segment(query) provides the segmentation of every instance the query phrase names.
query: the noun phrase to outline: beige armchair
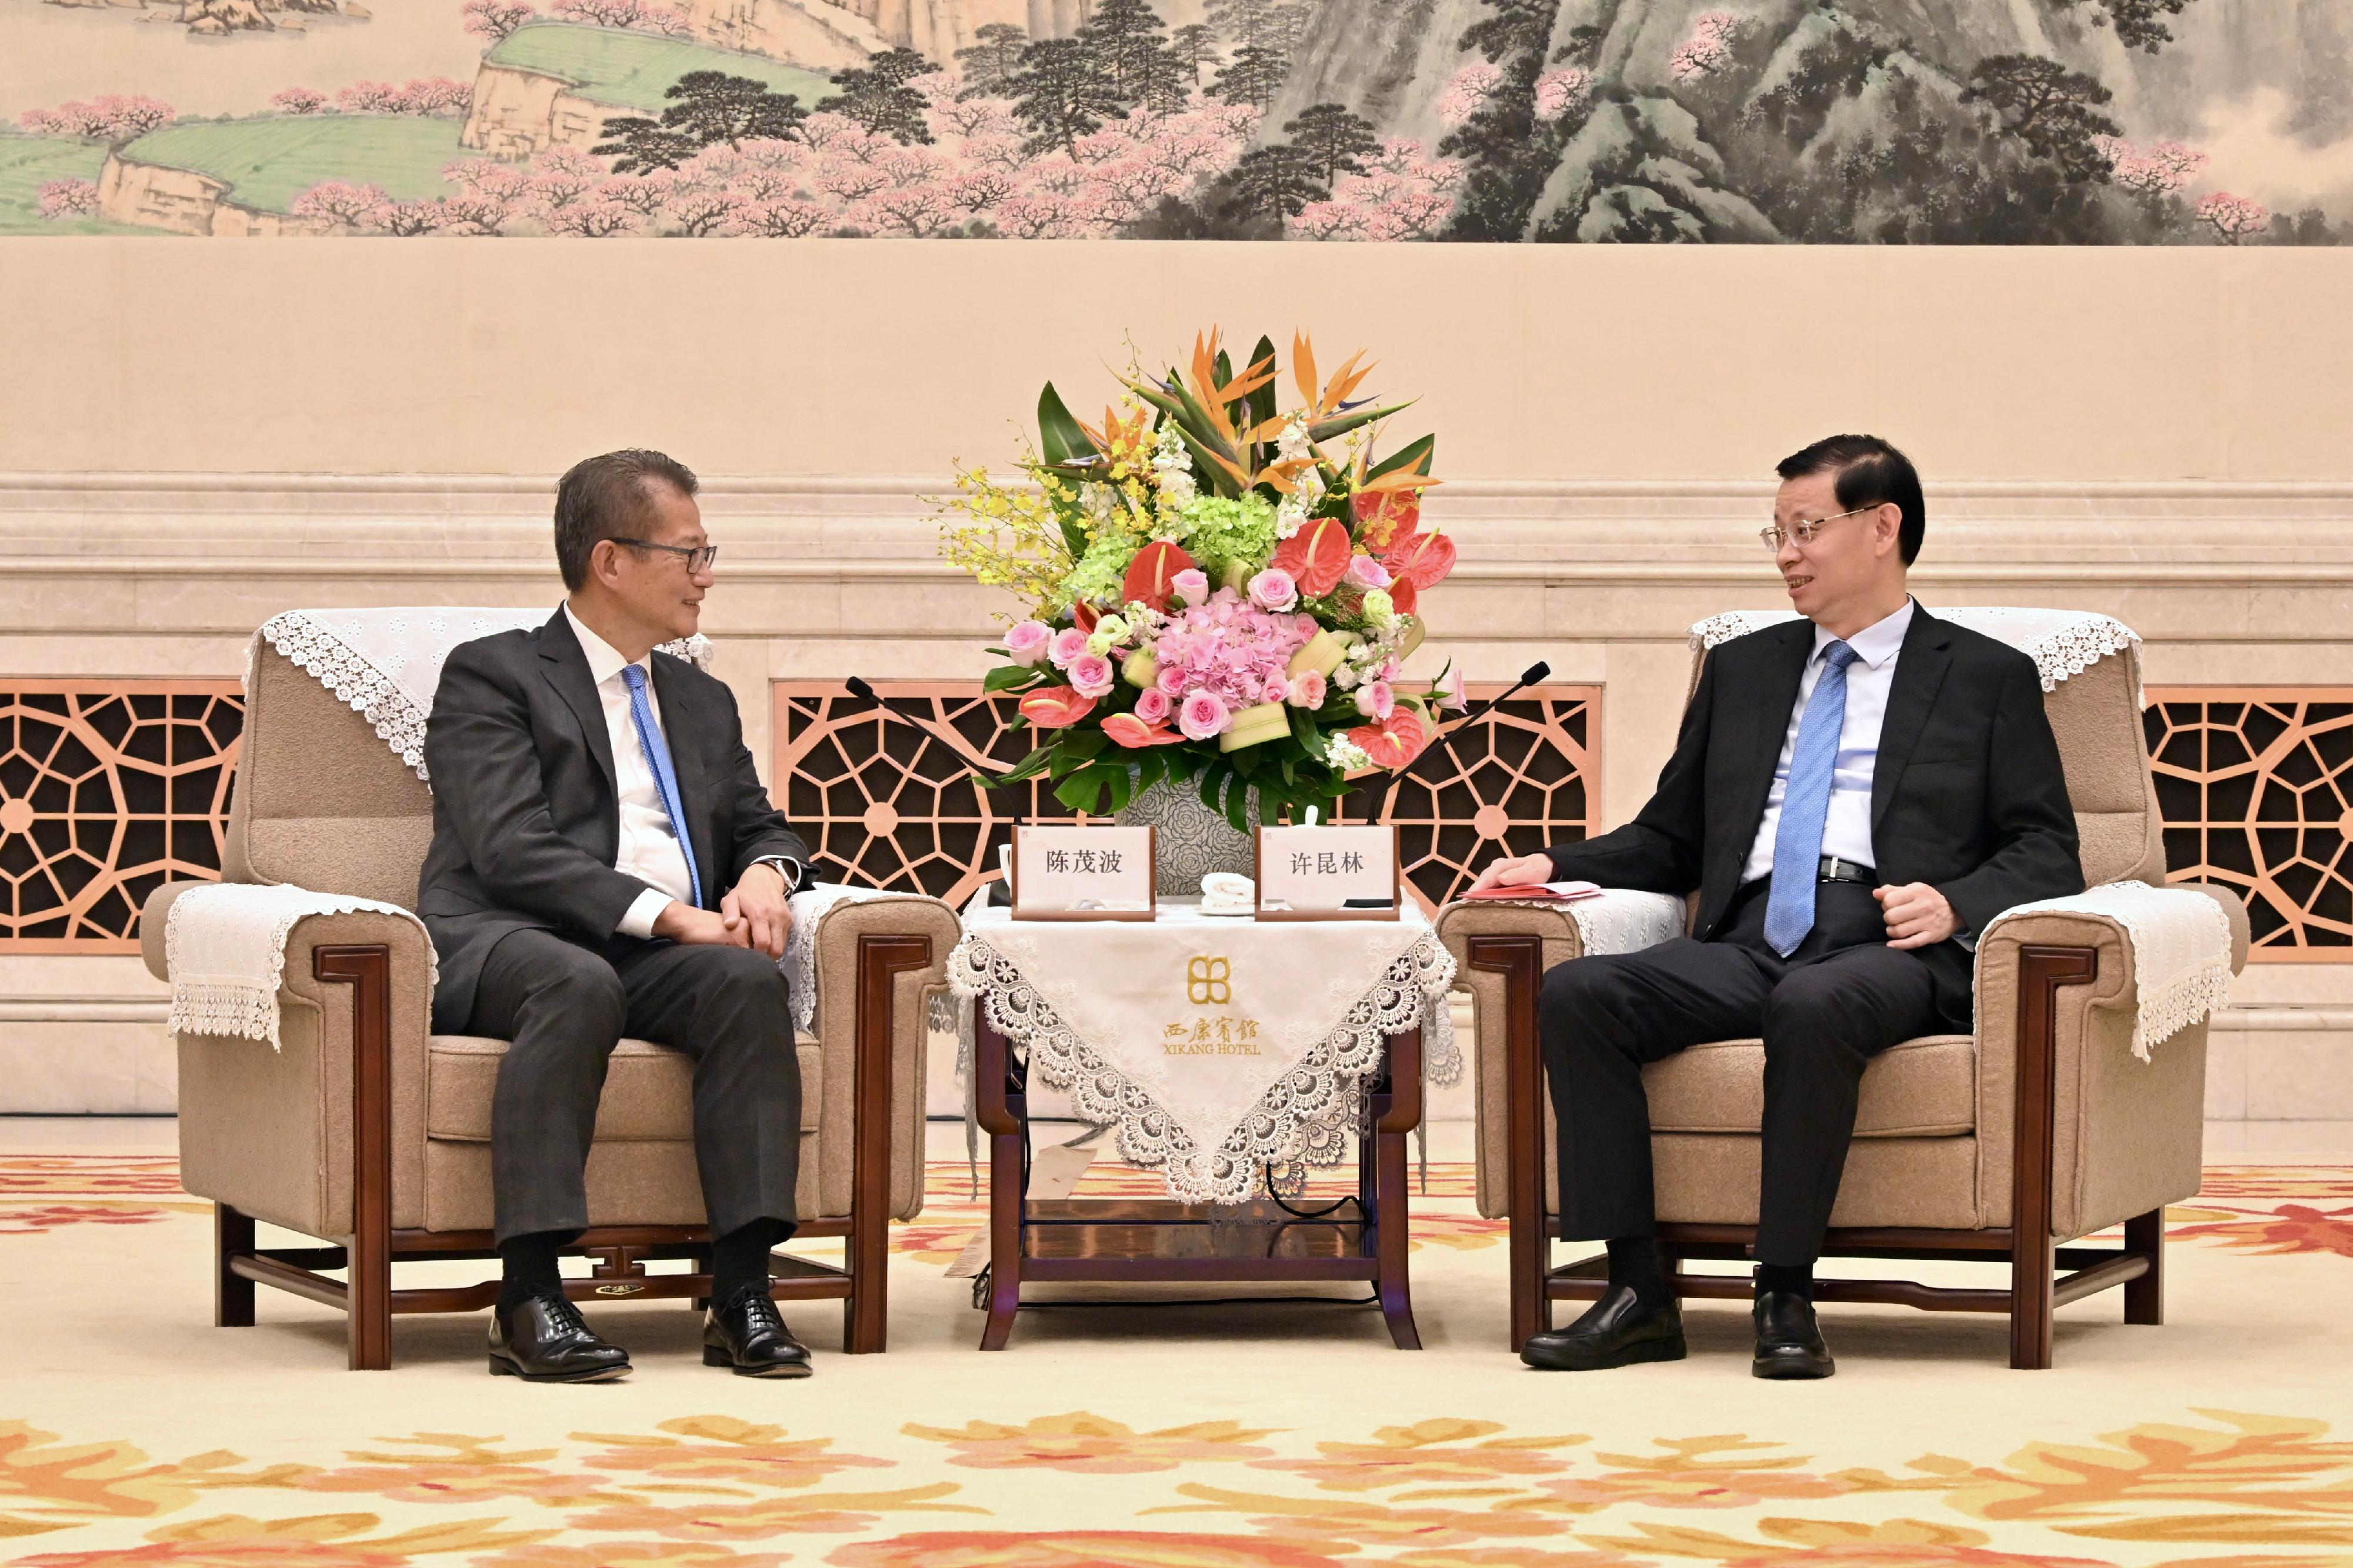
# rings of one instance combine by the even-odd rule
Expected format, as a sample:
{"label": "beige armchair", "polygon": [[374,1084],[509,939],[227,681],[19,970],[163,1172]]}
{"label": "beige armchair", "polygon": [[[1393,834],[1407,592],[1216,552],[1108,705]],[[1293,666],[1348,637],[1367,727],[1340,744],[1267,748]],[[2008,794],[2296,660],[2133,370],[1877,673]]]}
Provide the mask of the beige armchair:
{"label": "beige armchair", "polygon": [[[393,1313],[476,1310],[493,1302],[497,1285],[394,1289],[394,1262],[492,1258],[490,1106],[504,1041],[430,1034],[427,942],[414,922],[383,912],[305,917],[286,944],[280,1047],[239,1037],[177,1037],[182,1184],[216,1205],[216,1322],[251,1326],[258,1282],[345,1310],[353,1368],[387,1368]],[[844,1299],[846,1350],[884,1350],[888,1223],[923,1207],[924,992],[942,981],[957,920],[935,899],[836,902],[818,931],[818,1033],[797,1038],[804,1102],[797,1236],[847,1237],[842,1268],[777,1254],[774,1291],[780,1299]],[[257,651],[223,869],[229,882],[287,883],[413,907],[431,825],[430,794],[362,716],[266,644]],[[573,1249],[596,1259],[592,1278],[568,1283],[575,1299],[697,1298],[708,1291],[708,1237],[693,1156],[687,1058],[642,1041],[623,1040],[610,1064],[586,1173],[591,1226]],[[142,931],[147,967],[168,980],[164,944],[171,902],[197,883],[161,887],[146,901]],[[321,1239],[322,1247],[258,1247],[257,1220]],[[687,1273],[648,1272],[654,1259],[691,1259]]]}
{"label": "beige armchair", "polygon": [[[2008,1289],[1931,1286],[1913,1280],[1820,1280],[1819,1299],[2010,1314],[2012,1367],[2049,1366],[2053,1308],[2121,1283],[2126,1322],[2160,1322],[2163,1207],[2200,1188],[2207,1024],[2185,1027],[2140,1061],[2130,1049],[2137,999],[2132,947],[2121,925],[2103,916],[2039,915],[2005,921],[1982,944],[1977,1034],[1913,1039],[1873,1059],[1862,1080],[1858,1121],[1824,1255],[2009,1263]],[[1478,1199],[1482,1215],[1510,1218],[1511,1344],[1551,1325],[1551,1301],[1598,1298],[1606,1274],[1604,1258],[1552,1266],[1558,1187],[1553,1118],[1535,1019],[1543,973],[1582,952],[1577,924],[1561,910],[1455,903],[1438,921],[1474,999]],[[1702,1046],[1647,1068],[1661,1246],[1674,1286],[1683,1296],[1746,1298],[1746,1279],[1682,1271],[1682,1259],[1742,1259],[1757,1223],[1763,1042],[1750,1038]],[[2166,879],[2159,819],[2139,710],[2137,651],[2126,647],[2058,685],[2046,698],[2078,823],[2086,882]],[[2249,930],[2244,908],[2228,889],[2200,886],[2230,916],[2234,970],[2245,963]],[[2122,1222],[2122,1248],[2064,1245]]]}

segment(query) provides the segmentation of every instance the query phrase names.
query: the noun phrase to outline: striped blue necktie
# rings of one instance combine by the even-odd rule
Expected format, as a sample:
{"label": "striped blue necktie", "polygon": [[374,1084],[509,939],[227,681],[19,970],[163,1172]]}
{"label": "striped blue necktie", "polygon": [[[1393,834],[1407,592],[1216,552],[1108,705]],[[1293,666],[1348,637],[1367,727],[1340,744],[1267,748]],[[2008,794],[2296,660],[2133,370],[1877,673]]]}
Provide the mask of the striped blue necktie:
{"label": "striped blue necktie", "polygon": [[1824,650],[1825,666],[1807,703],[1794,746],[1774,843],[1773,869],[1764,931],[1768,946],[1786,958],[1802,942],[1814,925],[1820,851],[1845,708],[1847,667],[1859,657],[1846,642],[1833,639]]}
{"label": "striped blue necktie", "polygon": [[663,809],[681,849],[696,908],[702,907],[702,891],[691,838],[685,827],[682,805],[669,749],[652,714],[647,693],[645,671],[633,663],[623,668],[622,674],[629,693],[635,726],[642,751],[654,773]]}

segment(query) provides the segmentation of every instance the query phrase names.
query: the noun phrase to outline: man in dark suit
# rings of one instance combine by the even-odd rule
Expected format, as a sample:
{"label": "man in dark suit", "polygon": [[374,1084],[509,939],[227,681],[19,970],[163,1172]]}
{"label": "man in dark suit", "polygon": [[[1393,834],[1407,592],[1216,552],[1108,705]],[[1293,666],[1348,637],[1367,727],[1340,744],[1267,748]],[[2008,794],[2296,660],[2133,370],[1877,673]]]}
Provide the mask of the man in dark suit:
{"label": "man in dark suit", "polygon": [[445,662],[424,749],[435,791],[435,835],[422,870],[418,907],[439,958],[434,1029],[511,1039],[496,1084],[491,1131],[496,1237],[505,1273],[491,1331],[490,1370],[537,1381],[607,1381],[630,1370],[627,1352],[596,1336],[564,1294],[557,1258],[588,1224],[584,1173],[610,1052],[625,1035],[691,1053],[697,1163],[714,1249],[704,1361],[752,1376],[806,1376],[810,1358],[782,1322],[769,1292],[768,1252],[792,1230],[800,1141],[800,1085],[780,958],[806,852],[759,783],[729,689],[656,645],[695,633],[713,561],[689,469],[659,453],[629,450],[585,460],[560,480],[554,515],[556,555],[569,597],[544,626],[461,644]]}
{"label": "man in dark suit", "polygon": [[1935,617],[1908,596],[1905,575],[1922,543],[1926,512],[1917,472],[1899,450],[1871,436],[1836,436],[1785,459],[1767,543],[1801,619],[1728,641],[1710,653],[1653,796],[1630,824],[1592,839],[1490,865],[1480,887],[1575,879],[1698,898],[1692,934],[1640,952],[1577,958],[1546,973],[1538,1015],[1558,1125],[1563,1238],[1608,1241],[1610,1286],[1599,1302],[1566,1330],[1535,1335],[1521,1354],[1540,1368],[1586,1370],[1683,1357],[1685,1341],[1656,1247],[1644,1065],[1705,1040],[1762,1037],[1766,1058],[1754,1372],[1761,1377],[1820,1378],[1835,1370],[1812,1313],[1812,1279],[1852,1133],[1860,1078],[1870,1058],[1907,1037],[1970,1029],[1974,937],[2008,907],[2083,890],[2075,827],[2035,665],[2023,652]]}

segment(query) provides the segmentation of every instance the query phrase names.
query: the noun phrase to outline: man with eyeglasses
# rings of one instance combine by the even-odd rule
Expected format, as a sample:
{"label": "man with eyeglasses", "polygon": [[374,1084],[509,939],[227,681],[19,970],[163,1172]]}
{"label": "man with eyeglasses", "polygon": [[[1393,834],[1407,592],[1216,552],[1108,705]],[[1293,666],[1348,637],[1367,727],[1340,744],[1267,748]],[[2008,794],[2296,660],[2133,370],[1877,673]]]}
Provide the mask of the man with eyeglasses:
{"label": "man with eyeglasses", "polygon": [[812,1367],[769,1296],[768,1252],[794,1227],[802,1094],[780,959],[807,852],[760,784],[729,688],[657,646],[695,634],[717,551],[703,532],[692,472],[661,453],[627,449],[581,461],[558,483],[554,549],[568,598],[543,626],[463,643],[446,660],[424,749],[434,788],[434,837],[421,873],[418,909],[438,951],[433,1029],[511,1040],[496,1079],[491,1137],[496,1237],[504,1275],[490,1332],[490,1371],[540,1382],[602,1382],[628,1373],[628,1352],[596,1335],[565,1296],[557,1258],[588,1225],[584,1174],[609,1056],[625,1035],[691,1052],[696,1159],[714,1247],[703,1360],[748,1376],[806,1376]]}
{"label": "man with eyeglasses", "polygon": [[1781,462],[1773,524],[1762,531],[1799,619],[1730,640],[1710,652],[1654,795],[1630,823],[1596,838],[1490,864],[1478,887],[1575,879],[1698,898],[1691,935],[1636,953],[1580,957],[1546,973],[1538,1016],[1558,1127],[1562,1238],[1608,1242],[1609,1285],[1601,1300],[1567,1329],[1534,1335],[1521,1357],[1546,1370],[1589,1370],[1683,1356],[1680,1313],[1655,1243],[1650,1121],[1641,1067],[1703,1041],[1762,1037],[1766,1056],[1753,1371],[1763,1378],[1820,1378],[1835,1371],[1812,1310],[1813,1276],[1853,1131],[1859,1080],[1870,1058],[1909,1037],[1971,1029],[1973,936],[2005,908],[2084,889],[2075,826],[2036,667],[2023,652],[1935,617],[1908,595],[1905,577],[1922,545],[1926,510],[1917,472],[1900,451],[1875,437],[1845,435],[1820,440]]}

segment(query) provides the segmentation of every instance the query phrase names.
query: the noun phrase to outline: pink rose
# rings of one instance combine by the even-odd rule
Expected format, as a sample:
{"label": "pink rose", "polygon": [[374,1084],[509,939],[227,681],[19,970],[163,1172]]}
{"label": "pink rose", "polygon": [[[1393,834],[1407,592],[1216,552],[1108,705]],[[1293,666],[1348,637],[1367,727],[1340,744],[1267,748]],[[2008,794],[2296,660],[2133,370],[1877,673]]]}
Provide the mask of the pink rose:
{"label": "pink rose", "polygon": [[1089,633],[1074,626],[1055,633],[1049,647],[1049,657],[1055,667],[1067,668],[1071,661],[1087,653]]}
{"label": "pink rose", "polygon": [[1326,694],[1325,676],[1320,671],[1308,669],[1288,682],[1287,701],[1310,710],[1321,709]]}
{"label": "pink rose", "polygon": [[1394,710],[1394,691],[1386,680],[1373,680],[1361,685],[1356,695],[1356,705],[1360,714],[1377,721],[1387,721]]}
{"label": "pink rose", "polygon": [[1250,601],[1261,609],[1269,612],[1286,612],[1296,605],[1298,596],[1295,581],[1288,572],[1273,567],[1261,572],[1250,580],[1248,589]]}
{"label": "pink rose", "polygon": [[1461,711],[1467,708],[1464,682],[1459,665],[1451,663],[1438,684],[1440,707]]}
{"label": "pink rose", "polygon": [[1050,627],[1036,619],[1028,619],[1013,625],[1006,634],[1005,646],[1015,663],[1034,666],[1045,656],[1047,647],[1053,635]]}
{"label": "pink rose", "polygon": [[1208,596],[1209,589],[1206,574],[1198,568],[1188,568],[1176,574],[1171,581],[1171,586],[1176,596],[1189,605],[1198,605]]}
{"label": "pink rose", "polygon": [[1282,702],[1288,700],[1288,683],[1282,675],[1279,672],[1266,678],[1260,698],[1261,702]]}
{"label": "pink rose", "polygon": [[1168,694],[1155,687],[1145,690],[1138,695],[1134,710],[1135,716],[1147,725],[1157,725],[1167,718],[1173,705]]}
{"label": "pink rose", "polygon": [[1164,661],[1159,666],[1155,679],[1155,689],[1171,699],[1181,697],[1192,680],[1191,672],[1186,666]]}
{"label": "pink rose", "polygon": [[1213,693],[1205,690],[1194,692],[1185,700],[1178,716],[1178,728],[1188,739],[1204,741],[1216,737],[1229,726],[1230,719],[1227,704]]}
{"label": "pink rose", "polygon": [[1381,563],[1367,555],[1356,555],[1351,558],[1345,577],[1346,582],[1367,590],[1388,588],[1391,583],[1390,574]]}
{"label": "pink rose", "polygon": [[1070,661],[1066,672],[1074,689],[1082,697],[1098,699],[1108,694],[1112,688],[1115,675],[1114,668],[1106,657],[1082,651],[1080,656]]}

